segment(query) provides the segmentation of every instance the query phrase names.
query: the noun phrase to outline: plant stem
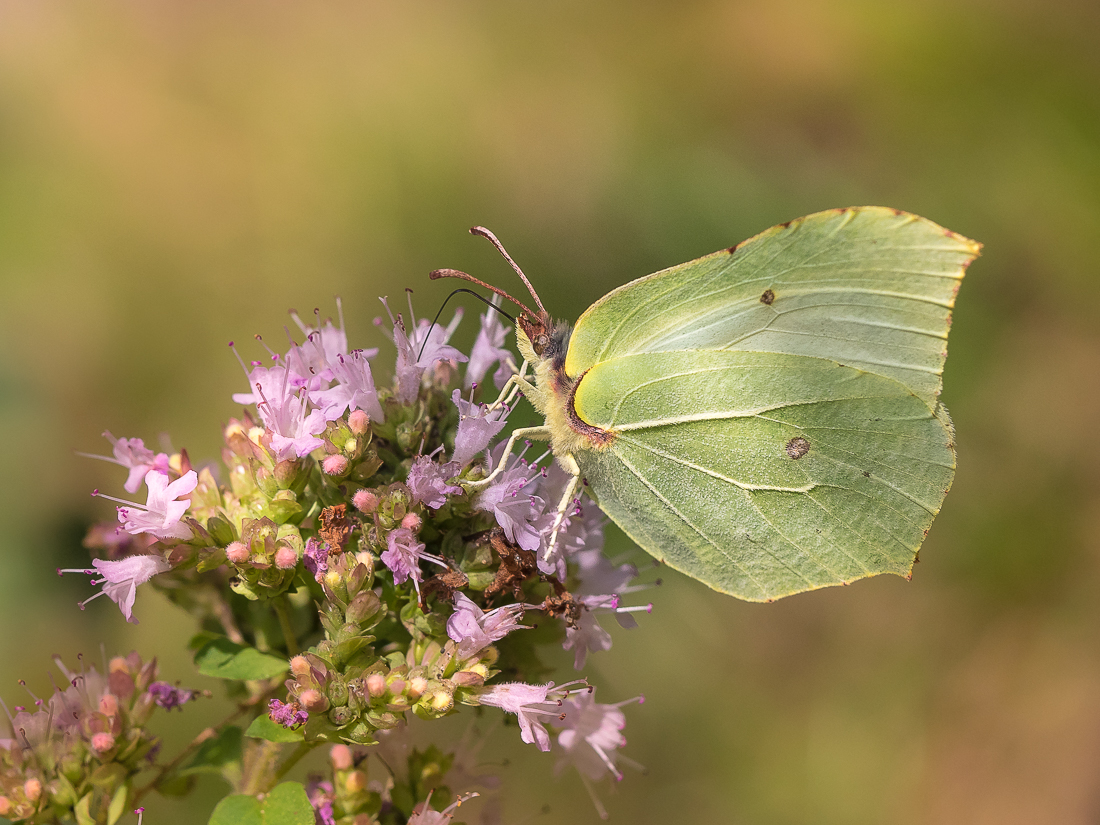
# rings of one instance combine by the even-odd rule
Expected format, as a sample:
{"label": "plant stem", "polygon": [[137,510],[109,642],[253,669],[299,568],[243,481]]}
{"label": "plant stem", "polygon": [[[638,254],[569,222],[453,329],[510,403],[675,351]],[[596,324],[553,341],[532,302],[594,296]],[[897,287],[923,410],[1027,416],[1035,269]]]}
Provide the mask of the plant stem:
{"label": "plant stem", "polygon": [[273,600],[272,603],[280,625],[286,646],[287,652],[290,657],[296,656],[300,651],[296,637],[292,627],[290,614],[285,594]]}
{"label": "plant stem", "polygon": [[274,781],[277,782],[307,754],[317,746],[320,742],[301,742],[297,747],[277,769],[274,776]]}
{"label": "plant stem", "polygon": [[205,742],[215,737],[226,727],[250,709],[248,706],[239,706],[236,710],[214,728],[208,728],[204,730],[197,736],[170,762],[159,769],[154,778],[136,791],[131,804],[135,804],[147,793],[152,789],[167,775],[176,768],[190,755]]}

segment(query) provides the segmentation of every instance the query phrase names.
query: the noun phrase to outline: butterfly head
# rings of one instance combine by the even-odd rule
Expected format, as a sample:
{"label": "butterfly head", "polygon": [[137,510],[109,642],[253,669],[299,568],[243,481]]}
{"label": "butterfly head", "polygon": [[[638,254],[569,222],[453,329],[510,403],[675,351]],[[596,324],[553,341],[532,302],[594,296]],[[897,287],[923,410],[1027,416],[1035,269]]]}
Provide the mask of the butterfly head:
{"label": "butterfly head", "polygon": [[571,328],[566,322],[553,322],[545,310],[535,314],[521,313],[517,320],[517,343],[524,358],[533,364],[548,360],[555,363],[563,361],[568,345]]}

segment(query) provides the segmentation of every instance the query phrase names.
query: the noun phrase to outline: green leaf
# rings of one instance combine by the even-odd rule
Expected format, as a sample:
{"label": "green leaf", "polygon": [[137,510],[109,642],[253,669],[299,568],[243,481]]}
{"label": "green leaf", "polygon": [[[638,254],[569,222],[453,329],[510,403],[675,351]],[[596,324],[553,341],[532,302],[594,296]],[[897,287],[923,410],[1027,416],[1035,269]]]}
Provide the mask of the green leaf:
{"label": "green leaf", "polygon": [[287,782],[279,785],[266,795],[262,802],[251,796],[239,794],[226,797],[217,805],[207,825],[315,825],[314,812],[302,784],[294,782]]}
{"label": "green leaf", "polygon": [[265,825],[262,813],[261,803],[251,795],[235,794],[223,798],[214,809],[207,825]]}
{"label": "green leaf", "polygon": [[302,783],[286,782],[275,787],[265,798],[263,806],[264,825],[314,825],[315,821],[314,811]]}
{"label": "green leaf", "polygon": [[245,735],[254,738],[280,743],[300,742],[304,740],[304,735],[301,728],[289,729],[271,720],[267,714],[261,714],[249,726]]}
{"label": "green leaf", "polygon": [[115,825],[118,821],[125,811],[130,789],[129,783],[125,783],[118,788],[113,796],[108,809],[108,814],[107,825]]}
{"label": "green leaf", "polygon": [[260,652],[254,648],[237,644],[224,637],[218,637],[203,644],[195,655],[195,662],[201,674],[217,678],[240,680],[259,680],[272,678],[284,674],[289,666],[285,659]]}

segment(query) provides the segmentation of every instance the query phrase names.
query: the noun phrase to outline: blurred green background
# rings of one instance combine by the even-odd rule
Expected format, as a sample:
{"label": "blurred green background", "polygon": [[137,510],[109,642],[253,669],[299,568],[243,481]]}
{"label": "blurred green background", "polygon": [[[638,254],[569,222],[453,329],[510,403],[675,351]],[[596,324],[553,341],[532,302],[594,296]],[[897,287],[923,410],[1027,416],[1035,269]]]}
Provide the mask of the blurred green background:
{"label": "blurred green background", "polygon": [[[19,702],[17,677],[48,691],[49,655],[138,650],[162,657],[164,678],[199,684],[182,649],[190,621],[153,593],[140,593],[133,627],[104,599],[79,612],[87,580],[56,577],[53,568],[87,563],[78,541],[87,521],[114,513],[88,495],[95,486],[121,494],[122,470],[73,455],[108,450],[102,429],[154,443],[163,432],[198,460],[215,458],[243,376],[225,344],[258,332],[280,347],[287,309],[334,311],[333,295],[342,295],[353,347],[379,344],[377,296],[415,288],[419,312],[432,313],[449,287],[426,281],[431,268],[459,267],[515,290],[513,277],[488,244],[465,233],[476,222],[494,228],[558,316],[571,319],[616,284],[738,242],[773,224],[828,207],[875,203],[917,212],[987,245],[959,294],[943,395],[958,428],[959,473],[910,583],[890,576],[766,605],[742,604],[669,573],[653,612],[586,670],[605,702],[645,693],[645,706],[628,708],[627,754],[649,768],[600,793],[618,823],[1086,823],[1100,819],[1100,480],[1095,443],[1100,416],[1100,6],[1069,0],[678,2],[190,3],[2,3],[0,8],[0,691]],[[597,821],[577,776],[552,777],[553,759],[519,743],[513,727],[495,734],[507,761],[504,823]],[[193,804],[150,800],[147,823],[202,823],[221,788],[211,778]],[[211,700],[174,716],[169,747],[225,712]]]}

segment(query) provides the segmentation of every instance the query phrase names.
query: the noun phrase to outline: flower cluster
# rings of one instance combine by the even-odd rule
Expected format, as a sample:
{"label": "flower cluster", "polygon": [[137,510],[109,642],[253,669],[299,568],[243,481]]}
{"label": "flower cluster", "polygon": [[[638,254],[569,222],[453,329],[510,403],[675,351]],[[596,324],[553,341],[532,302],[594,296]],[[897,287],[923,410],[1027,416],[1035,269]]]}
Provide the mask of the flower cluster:
{"label": "flower cluster", "polygon": [[[281,656],[290,663],[284,689],[273,679],[239,677],[235,692],[267,707],[273,723],[300,733],[305,742],[375,747],[412,714],[428,720],[455,713],[463,704],[495,707],[515,716],[523,740],[576,765],[583,777],[616,776],[623,717],[618,705],[598,705],[584,680],[555,685],[539,651],[549,644],[571,651],[578,671],[590,652],[609,649],[612,640],[597,616],[611,612],[623,626],[633,626],[632,613],[652,605],[625,606],[622,600],[641,589],[635,565],[609,560],[602,552],[604,518],[592,502],[579,497],[558,511],[570,478],[549,456],[505,455],[503,445],[517,391],[509,378],[519,371],[505,343],[507,330],[492,311],[484,314],[469,356],[450,344],[462,312],[445,327],[414,319],[409,322],[386,307],[388,323],[376,318],[397,351],[391,380],[376,380],[377,349],[349,350],[343,323],[317,320],[311,325],[291,314],[303,337],[262,361],[242,362],[249,388],[232,399],[247,408],[223,427],[222,468],[194,464],[186,452],[153,453],[140,439],[112,437],[113,462],[128,470],[124,488],[132,495],[146,485],[146,504],[116,498],[116,525],[93,527],[86,542],[99,556],[86,571],[132,622],[136,588],[147,581],[195,616],[207,632],[238,650]],[[360,811],[340,796],[349,780],[338,776],[329,790],[314,788],[314,798],[334,799],[333,810]],[[481,383],[490,370],[499,394],[482,397]]]}
{"label": "flower cluster", "polygon": [[33,707],[16,706],[10,709],[0,701],[7,716],[10,736],[0,740],[0,816],[20,822],[52,822],[57,821],[106,822],[108,811],[125,804],[131,791],[130,779],[147,766],[158,748],[158,739],[147,731],[147,722],[157,707],[176,708],[196,697],[196,693],[156,681],[157,661],[144,662],[136,653],[110,660],[103,675],[93,667],[86,667],[78,674],[67,669],[58,658],[54,660],[67,681],[46,700],[31,695]]}

